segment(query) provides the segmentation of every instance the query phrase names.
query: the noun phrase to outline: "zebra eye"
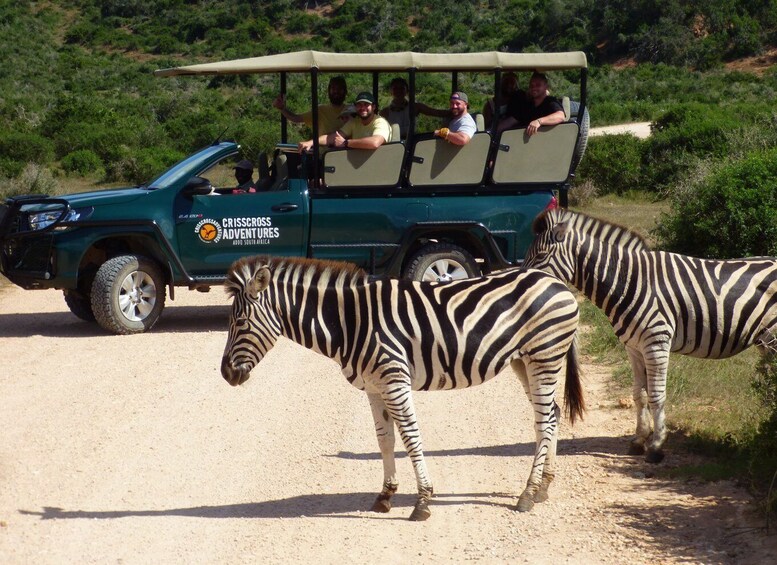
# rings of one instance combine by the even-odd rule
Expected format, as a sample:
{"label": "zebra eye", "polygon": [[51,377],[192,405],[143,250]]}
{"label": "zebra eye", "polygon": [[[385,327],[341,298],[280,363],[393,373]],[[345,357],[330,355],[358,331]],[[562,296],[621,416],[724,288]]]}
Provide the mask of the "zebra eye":
{"label": "zebra eye", "polygon": [[247,317],[245,316],[237,316],[235,319],[235,321],[236,325],[240,325],[241,326],[246,324],[247,322]]}

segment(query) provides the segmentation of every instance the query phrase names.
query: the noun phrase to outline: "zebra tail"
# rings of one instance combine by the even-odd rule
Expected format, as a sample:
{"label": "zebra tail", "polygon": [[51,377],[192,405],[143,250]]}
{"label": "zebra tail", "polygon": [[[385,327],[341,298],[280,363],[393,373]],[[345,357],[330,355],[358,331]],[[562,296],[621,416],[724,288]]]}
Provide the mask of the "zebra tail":
{"label": "zebra tail", "polygon": [[578,337],[576,334],[567,353],[565,389],[565,413],[573,425],[578,417],[582,420],[585,409],[586,410],[581,380],[581,371],[578,354]]}

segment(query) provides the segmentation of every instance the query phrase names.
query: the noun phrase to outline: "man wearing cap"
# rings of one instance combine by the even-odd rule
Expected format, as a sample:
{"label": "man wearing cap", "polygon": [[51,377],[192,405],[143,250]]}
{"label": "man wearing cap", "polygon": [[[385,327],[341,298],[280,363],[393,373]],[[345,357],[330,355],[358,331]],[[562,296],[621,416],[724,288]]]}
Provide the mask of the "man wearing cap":
{"label": "man wearing cap", "polygon": [[538,132],[540,127],[560,124],[565,121],[565,115],[561,103],[554,97],[548,95],[549,82],[545,74],[534,71],[530,79],[528,89],[525,93],[520,90],[516,91],[508,102],[507,111],[507,117],[499,122],[498,131],[514,128],[526,128],[526,134],[531,136]]}
{"label": "man wearing cap", "polygon": [[251,161],[243,159],[233,167],[235,171],[235,177],[239,185],[231,191],[233,194],[237,194],[249,192],[250,193],[256,192],[256,187],[253,180],[253,165]]}
{"label": "man wearing cap", "polygon": [[469,103],[466,93],[456,91],[451,95],[449,109],[451,117],[449,121],[448,126],[435,131],[434,135],[443,139],[455,145],[466,145],[470,140],[477,130],[476,122],[468,112]]}
{"label": "man wearing cap", "polygon": [[[323,146],[374,150],[391,140],[391,128],[387,120],[377,115],[375,100],[370,92],[360,92],[357,96],[355,102],[356,116],[340,126],[337,131],[319,137],[319,145]],[[310,151],[313,145],[313,139],[298,143],[300,152]]]}
{"label": "man wearing cap", "polygon": [[[334,132],[340,127],[341,123],[340,115],[344,108],[344,102],[347,95],[347,86],[344,77],[337,76],[330,79],[327,91],[330,103],[328,104],[322,104],[318,106],[319,126],[319,132],[324,133]],[[277,109],[290,121],[294,123],[304,123],[309,126],[312,126],[312,111],[299,114],[291,112],[286,106],[285,96],[280,95],[273,101],[272,105]]]}

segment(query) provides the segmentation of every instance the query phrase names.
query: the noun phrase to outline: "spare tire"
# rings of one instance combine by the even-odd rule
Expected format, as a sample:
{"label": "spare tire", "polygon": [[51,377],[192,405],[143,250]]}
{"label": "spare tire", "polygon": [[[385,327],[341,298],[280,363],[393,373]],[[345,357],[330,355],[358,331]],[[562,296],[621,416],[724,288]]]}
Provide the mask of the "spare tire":
{"label": "spare tire", "polygon": [[570,174],[574,174],[577,167],[581,161],[587,146],[587,141],[590,124],[590,118],[587,106],[584,110],[582,117],[578,115],[581,102],[570,100],[570,116],[576,119],[579,126],[578,140],[573,155],[570,168]]}

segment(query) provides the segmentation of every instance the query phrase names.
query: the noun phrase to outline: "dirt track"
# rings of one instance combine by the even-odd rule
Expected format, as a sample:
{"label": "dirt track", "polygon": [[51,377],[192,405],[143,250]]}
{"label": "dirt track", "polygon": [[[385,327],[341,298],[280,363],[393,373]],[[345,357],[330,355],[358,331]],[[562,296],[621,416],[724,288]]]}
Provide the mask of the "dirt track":
{"label": "dirt track", "polygon": [[[586,392],[590,410],[584,423],[561,429],[559,470],[549,501],[522,515],[511,510],[529,472],[534,443],[528,402],[510,372],[484,386],[465,391],[416,395],[428,466],[436,485],[431,519],[421,524],[406,521],[414,501],[414,479],[408,458],[398,460],[401,483],[394,510],[386,516],[367,512],[382,480],[381,466],[366,397],[346,383],[333,362],[283,340],[240,389],[232,389],[221,379],[218,366],[225,339],[226,300],[219,288],[206,295],[181,290],[152,333],[126,337],[108,335],[68,313],[60,292],[0,288],[0,346],[3,356],[0,396],[0,563],[241,563],[254,562],[385,563],[440,563],[470,561],[544,563],[776,563],[777,531],[766,538],[745,492],[728,482],[704,484],[655,478],[655,468],[624,454],[632,425],[631,411],[616,408],[606,390],[606,377],[594,367],[587,367]],[[681,457],[672,452],[662,467],[680,464]]]}

